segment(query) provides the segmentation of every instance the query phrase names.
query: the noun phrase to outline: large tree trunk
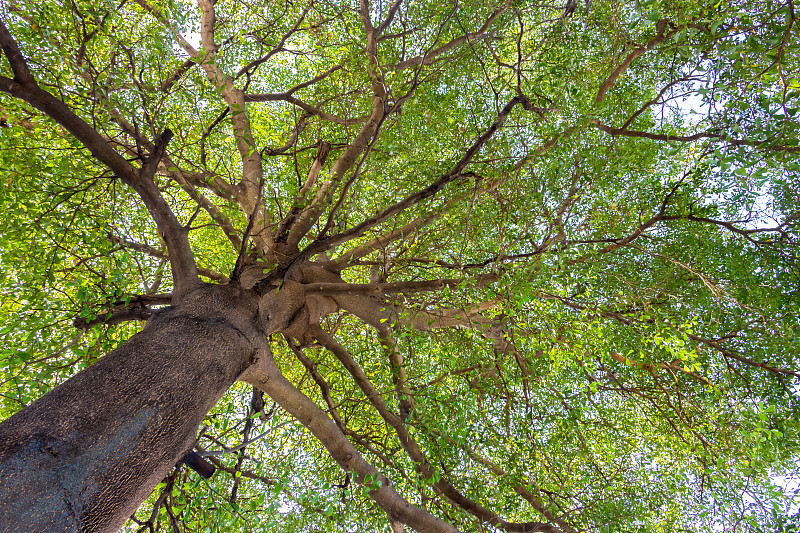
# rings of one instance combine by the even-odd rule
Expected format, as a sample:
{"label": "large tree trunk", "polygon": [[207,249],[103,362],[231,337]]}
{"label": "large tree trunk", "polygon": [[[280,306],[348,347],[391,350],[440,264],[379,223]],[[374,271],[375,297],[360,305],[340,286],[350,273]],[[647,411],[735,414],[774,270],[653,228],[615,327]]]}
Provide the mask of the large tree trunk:
{"label": "large tree trunk", "polygon": [[143,330],[121,346],[0,425],[0,531],[33,533],[48,531],[115,532],[193,445],[197,429],[205,415],[250,363],[257,305],[254,297],[235,288],[207,286],[184,299],[179,306],[162,311]]}

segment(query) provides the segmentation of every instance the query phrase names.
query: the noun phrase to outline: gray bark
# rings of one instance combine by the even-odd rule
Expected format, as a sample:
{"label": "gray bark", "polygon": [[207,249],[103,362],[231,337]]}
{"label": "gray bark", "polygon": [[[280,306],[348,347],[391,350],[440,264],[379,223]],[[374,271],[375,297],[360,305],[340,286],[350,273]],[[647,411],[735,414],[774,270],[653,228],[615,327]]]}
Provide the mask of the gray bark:
{"label": "gray bark", "polygon": [[179,306],[160,312],[139,334],[7,420],[0,424],[0,532],[115,532],[193,445],[198,427],[206,413],[251,363],[257,301],[237,288],[207,286],[188,296]]}

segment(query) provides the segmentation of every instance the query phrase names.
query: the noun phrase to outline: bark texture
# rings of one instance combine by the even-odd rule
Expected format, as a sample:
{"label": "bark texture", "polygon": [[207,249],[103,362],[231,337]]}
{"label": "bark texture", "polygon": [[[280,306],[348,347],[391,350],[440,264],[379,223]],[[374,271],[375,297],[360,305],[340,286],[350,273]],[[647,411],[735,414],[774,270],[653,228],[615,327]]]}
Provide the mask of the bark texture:
{"label": "bark texture", "polygon": [[188,296],[180,306],[164,310],[147,324],[144,330],[121,346],[0,425],[0,532],[116,532],[159,482],[193,445],[197,428],[206,413],[250,364],[257,304],[254,298],[232,286],[207,286]]}

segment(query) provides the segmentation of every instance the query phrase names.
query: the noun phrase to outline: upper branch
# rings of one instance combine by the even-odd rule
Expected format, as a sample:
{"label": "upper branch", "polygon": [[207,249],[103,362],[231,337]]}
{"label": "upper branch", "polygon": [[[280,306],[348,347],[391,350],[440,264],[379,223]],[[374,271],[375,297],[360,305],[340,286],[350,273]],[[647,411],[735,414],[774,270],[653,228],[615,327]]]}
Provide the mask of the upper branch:
{"label": "upper branch", "polygon": [[364,122],[364,118],[360,117],[350,119],[337,116],[326,112],[299,99],[293,96],[289,91],[283,93],[273,93],[247,94],[244,98],[245,102],[255,102],[284,101],[300,108],[309,113],[329,122],[341,125],[350,125]]}
{"label": "upper branch", "polygon": [[201,11],[201,36],[202,51],[198,51],[173,27],[172,23],[145,0],[135,0],[140,6],[152,15],[173,34],[178,42],[190,57],[200,63],[209,81],[221,95],[230,109],[235,141],[242,161],[242,178],[236,189],[236,200],[244,212],[249,213],[254,211],[258,185],[263,175],[261,154],[256,148],[255,140],[252,134],[250,121],[247,113],[244,92],[234,86],[234,79],[223,71],[216,61],[217,45],[215,41],[215,26],[216,22],[214,4],[211,0],[197,0]]}
{"label": "upper branch", "polygon": [[511,4],[511,0],[507,0],[504,4],[493,11],[481,27],[475,32],[467,33],[451,40],[443,45],[420,56],[413,57],[388,67],[391,70],[398,71],[417,66],[430,64],[436,57],[451,50],[471,41],[485,37],[487,30],[497,18],[510,8]]}
{"label": "upper branch", "polygon": [[614,128],[600,122],[599,119],[592,119],[591,123],[595,125],[598,129],[613,136],[621,136],[643,138],[662,141],[669,141],[690,142],[705,138],[717,140],[733,146],[746,146],[773,151],[783,151],[791,153],[796,153],[800,152],[800,146],[795,146],[777,145],[769,140],[757,141],[733,138],[726,134],[706,131],[697,133],[690,135],[673,135],[652,133],[648,132]]}
{"label": "upper branch", "polygon": [[606,93],[614,85],[621,74],[627,70],[635,59],[664,41],[672,35],[675,31],[665,34],[667,23],[667,19],[660,19],[657,24],[657,35],[648,42],[646,46],[639,46],[625,58],[622,62],[603,83],[598,91],[594,102],[595,106],[599,105],[603,100]]}
{"label": "upper branch", "polygon": [[243,75],[253,72],[257,67],[266,62],[277,53],[284,50],[285,43],[298,29],[312,6],[312,2],[309,2],[297,21],[289,31],[284,34],[278,44],[274,47],[264,56],[250,62],[239,70],[235,76],[235,80],[239,78]]}
{"label": "upper branch", "polygon": [[[353,140],[331,166],[330,177],[319,188],[311,205],[303,213],[291,230],[287,243],[294,248],[308,231],[317,221],[321,215],[325,206],[329,205],[332,200],[334,192],[344,176],[355,164],[360,155],[367,151],[376,138],[387,113],[387,90],[377,55],[377,40],[378,32],[371,22],[367,0],[361,0],[360,14],[367,36],[366,52],[369,59],[369,72],[371,88],[373,93],[373,106],[369,116]],[[321,164],[315,163],[310,172],[309,180],[315,181]],[[285,93],[281,98],[297,100]],[[309,112],[319,114],[318,110],[305,109]],[[328,144],[323,142],[321,148]],[[281,228],[282,234],[286,228]]]}
{"label": "upper branch", "polygon": [[[439,211],[432,209],[416,218],[403,226],[390,232],[379,235],[367,242],[347,251],[335,260],[339,268],[343,269],[352,265],[357,261],[382,247],[385,247],[391,243],[412,235],[441,216]],[[460,195],[446,202],[440,212],[446,212],[454,208],[467,199],[479,200],[478,196],[492,191],[497,188],[499,181],[494,180],[480,188]],[[480,266],[487,266],[488,262]]]}
{"label": "upper branch", "polygon": [[452,170],[427,187],[386,208],[382,211],[350,229],[325,239],[316,241],[309,245],[304,252],[310,256],[361,236],[367,231],[397,214],[438,193],[449,183],[461,176],[465,168],[502,125],[515,106],[522,101],[517,97],[513,97],[501,111],[496,119],[483,135],[481,135],[456,164]]}

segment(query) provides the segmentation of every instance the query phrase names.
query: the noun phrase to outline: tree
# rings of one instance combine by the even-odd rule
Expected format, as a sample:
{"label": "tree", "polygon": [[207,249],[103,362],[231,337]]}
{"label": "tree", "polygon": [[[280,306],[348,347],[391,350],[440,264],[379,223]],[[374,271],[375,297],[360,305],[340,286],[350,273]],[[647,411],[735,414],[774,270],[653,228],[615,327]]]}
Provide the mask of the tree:
{"label": "tree", "polygon": [[[800,48],[793,1],[559,3],[403,0],[384,2],[197,0],[73,0],[69,2],[11,0],[2,8],[0,90],[3,229],[0,253],[4,347],[0,383],[0,529],[7,531],[370,531],[678,531],[728,528],[759,532],[793,512],[792,476],[797,476],[800,362],[798,285]],[[208,481],[185,467],[187,457],[202,457],[218,470]]]}

